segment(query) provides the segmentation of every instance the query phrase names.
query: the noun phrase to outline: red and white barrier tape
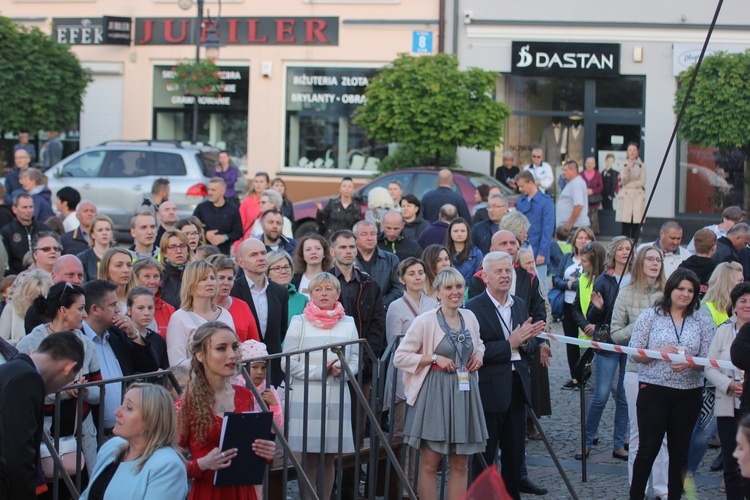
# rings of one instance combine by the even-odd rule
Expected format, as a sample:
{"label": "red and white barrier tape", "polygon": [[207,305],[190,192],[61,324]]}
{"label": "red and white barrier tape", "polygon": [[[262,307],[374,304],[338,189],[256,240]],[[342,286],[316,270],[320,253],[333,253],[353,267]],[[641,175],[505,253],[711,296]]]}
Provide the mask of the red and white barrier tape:
{"label": "red and white barrier tape", "polygon": [[729,361],[695,357],[678,354],[663,353],[659,351],[643,349],[611,344],[547,333],[542,333],[538,337],[553,341],[577,345],[586,348],[590,347],[603,350],[631,355],[636,355],[645,356],[654,359],[677,362],[686,362],[698,366],[721,368],[731,370],[739,370]]}

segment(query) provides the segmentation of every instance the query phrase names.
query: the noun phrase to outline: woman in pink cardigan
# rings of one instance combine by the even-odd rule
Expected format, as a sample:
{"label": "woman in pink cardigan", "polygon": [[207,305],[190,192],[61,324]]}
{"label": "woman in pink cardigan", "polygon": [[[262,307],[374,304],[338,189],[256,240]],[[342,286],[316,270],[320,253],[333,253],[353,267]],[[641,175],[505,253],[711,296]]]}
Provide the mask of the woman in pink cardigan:
{"label": "woman in pink cardigan", "polygon": [[404,371],[405,394],[408,406],[403,436],[409,445],[421,451],[418,493],[419,498],[437,498],[436,474],[442,455],[448,453],[451,473],[447,485],[448,499],[458,499],[465,493],[467,484],[468,459],[473,453],[484,452],[488,435],[478,388],[477,370],[482,366],[485,348],[479,334],[479,326],[473,312],[460,308],[464,299],[465,279],[454,267],[440,270],[433,283],[442,307],[418,316],[411,325],[394,356],[394,367]]}

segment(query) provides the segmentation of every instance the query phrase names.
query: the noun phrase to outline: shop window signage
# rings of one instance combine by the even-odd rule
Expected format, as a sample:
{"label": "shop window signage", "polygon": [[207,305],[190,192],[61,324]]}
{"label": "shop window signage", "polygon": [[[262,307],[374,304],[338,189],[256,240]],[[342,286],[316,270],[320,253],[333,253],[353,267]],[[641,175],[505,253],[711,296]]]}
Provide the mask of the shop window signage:
{"label": "shop window signage", "polygon": [[[247,108],[249,75],[249,67],[221,67],[219,74],[222,83],[215,89],[217,94],[212,96],[198,96],[198,102],[200,106],[221,107],[230,107],[234,109]],[[174,93],[180,89],[172,81],[177,75],[171,66],[154,66],[154,85],[153,104],[155,108],[181,108],[187,105],[192,106],[197,96]]]}
{"label": "shop window signage", "polygon": [[599,78],[618,77],[620,73],[620,44],[590,43],[562,43],[540,42],[512,42],[512,74],[526,76],[546,76]]}
{"label": "shop window signage", "polygon": [[[218,32],[222,43],[226,45],[317,45],[334,46],[338,45],[338,17],[224,17],[218,22]],[[136,18],[135,45],[194,45],[194,28],[195,18]],[[207,22],[202,29],[201,42],[205,41],[209,26]]]}
{"label": "shop window signage", "polygon": [[69,45],[105,45],[114,44],[129,45],[131,38],[131,30],[132,18],[122,17],[106,16],[102,18],[53,18],[53,31],[55,39],[58,43]]}

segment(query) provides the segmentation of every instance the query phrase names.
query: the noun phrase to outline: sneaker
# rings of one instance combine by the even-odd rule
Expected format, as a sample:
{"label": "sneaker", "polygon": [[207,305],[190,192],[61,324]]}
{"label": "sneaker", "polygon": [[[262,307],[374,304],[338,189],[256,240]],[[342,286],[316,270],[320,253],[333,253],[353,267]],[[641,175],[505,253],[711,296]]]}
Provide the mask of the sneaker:
{"label": "sneaker", "polygon": [[578,382],[571,379],[566,383],[562,386],[562,389],[569,390],[573,390],[578,388]]}

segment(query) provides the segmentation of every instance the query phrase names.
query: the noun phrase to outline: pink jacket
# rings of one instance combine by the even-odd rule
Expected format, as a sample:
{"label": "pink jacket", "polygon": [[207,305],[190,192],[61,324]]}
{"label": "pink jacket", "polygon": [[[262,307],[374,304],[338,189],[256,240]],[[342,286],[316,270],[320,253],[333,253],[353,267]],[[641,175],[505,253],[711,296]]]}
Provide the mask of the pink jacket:
{"label": "pink jacket", "polygon": [[[269,406],[269,410],[273,413],[273,419],[280,431],[283,431],[284,425],[284,419],[280,399],[276,389],[270,385],[270,389],[275,398],[276,402],[275,406]],[[235,383],[244,387],[246,386],[244,376],[240,375],[236,378]],[[266,381],[264,380],[260,385],[256,386],[257,391],[262,394],[266,387]],[[260,405],[257,401],[254,401],[254,411],[258,412],[262,411]]]}
{"label": "pink jacket", "polygon": [[[404,372],[405,393],[407,404],[414,405],[431,365],[419,367],[419,362],[424,354],[432,355],[445,335],[439,325],[437,317],[439,309],[420,314],[414,321],[406,333],[394,355],[394,366]],[[471,311],[464,309],[459,309],[459,313],[463,318],[467,329],[471,335],[475,351],[484,355],[485,349],[484,344],[479,335],[479,325],[477,319]]]}

